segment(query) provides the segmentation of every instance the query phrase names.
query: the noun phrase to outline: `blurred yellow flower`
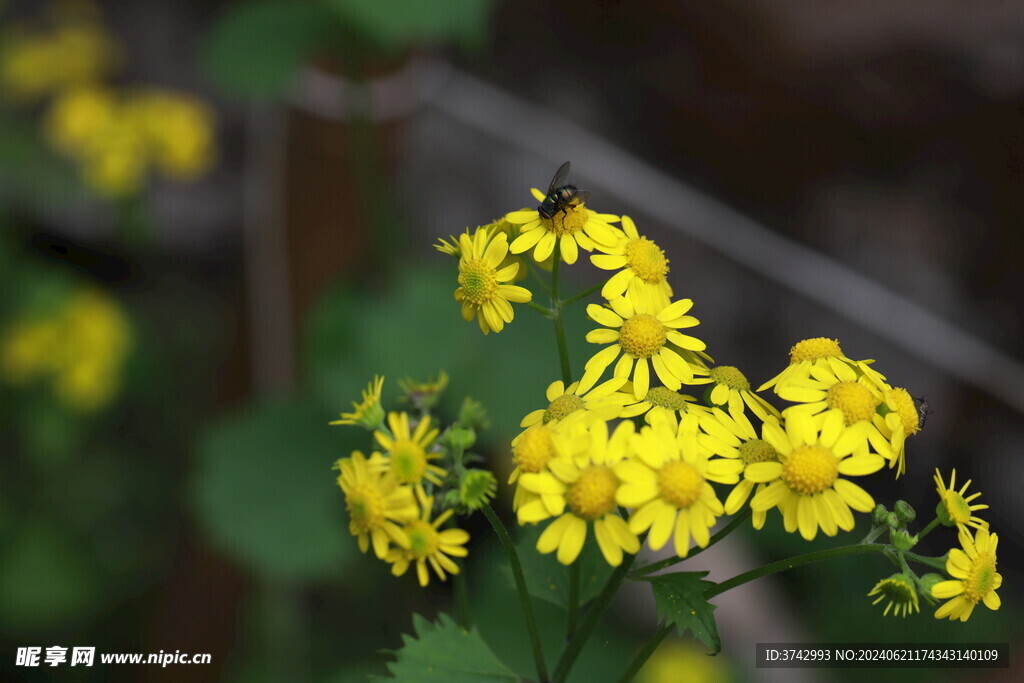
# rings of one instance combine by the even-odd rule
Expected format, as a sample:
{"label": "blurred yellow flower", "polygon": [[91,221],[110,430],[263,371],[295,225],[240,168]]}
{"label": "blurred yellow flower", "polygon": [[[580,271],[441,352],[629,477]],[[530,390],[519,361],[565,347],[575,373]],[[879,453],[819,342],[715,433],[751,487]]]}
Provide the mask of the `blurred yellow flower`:
{"label": "blurred yellow flower", "polygon": [[75,293],[50,317],[17,321],[5,331],[0,339],[0,377],[9,384],[22,385],[38,379],[50,380],[57,399],[69,409],[85,413],[99,411],[111,402],[119,392],[122,367],[130,347],[130,323],[114,301],[98,290],[86,289]]}
{"label": "blurred yellow flower", "polygon": [[173,180],[192,180],[201,176],[213,165],[216,155],[213,112],[203,101],[189,95],[154,89],[147,89],[133,95],[127,103],[130,113],[143,135],[151,161],[156,168]]}
{"label": "blurred yellow flower", "polygon": [[729,683],[737,679],[730,669],[724,656],[710,657],[697,645],[690,641],[668,640],[657,648],[643,668],[639,671],[636,679],[636,683],[678,683],[684,680],[688,683]]}
{"label": "blurred yellow flower", "polygon": [[350,520],[349,530],[357,539],[361,551],[366,552],[371,544],[378,559],[385,559],[391,542],[403,547],[409,546],[409,539],[399,525],[417,519],[419,512],[411,486],[400,486],[393,475],[373,471],[366,457],[360,451],[354,451],[349,458],[338,460],[334,467],[340,471],[337,482],[344,494]]}

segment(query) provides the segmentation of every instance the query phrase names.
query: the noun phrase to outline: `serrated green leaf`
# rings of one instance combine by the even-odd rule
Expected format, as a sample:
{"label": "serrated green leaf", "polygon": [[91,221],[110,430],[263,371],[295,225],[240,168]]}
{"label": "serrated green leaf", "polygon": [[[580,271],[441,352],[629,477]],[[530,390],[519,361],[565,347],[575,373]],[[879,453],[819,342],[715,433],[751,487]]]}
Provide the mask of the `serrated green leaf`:
{"label": "serrated green leaf", "polygon": [[717,654],[721,649],[721,642],[713,612],[716,607],[704,598],[706,589],[716,585],[712,582],[703,580],[709,572],[676,572],[649,578],[655,598],[659,618],[669,624],[675,624],[678,633],[682,635],[686,630],[690,630],[696,638]]}
{"label": "serrated green leaf", "polygon": [[[518,527],[516,544],[529,592],[533,595],[565,608],[568,606],[570,568],[558,562],[555,553],[541,554],[536,549],[536,542],[542,532],[544,525]],[[613,570],[604,559],[591,532],[577,561],[580,566],[580,603],[585,603],[594,598],[600,592]],[[503,568],[514,590],[511,573],[506,564]]]}
{"label": "serrated green leaf", "polygon": [[370,2],[363,0],[327,0],[327,4],[344,24],[364,36],[380,49],[393,53],[420,44],[432,44],[455,42],[470,46],[480,46],[486,33],[489,16],[494,4],[493,0],[377,0]]}
{"label": "serrated green leaf", "polygon": [[205,68],[213,80],[231,94],[255,98],[269,98],[281,95],[290,85],[300,66],[326,43],[336,25],[332,14],[320,3],[279,0],[259,0],[235,6],[217,21],[206,36],[202,51]]}
{"label": "serrated green leaf", "polygon": [[338,571],[357,553],[355,540],[348,534],[342,494],[335,484],[336,475],[331,468],[335,459],[348,453],[342,440],[347,432],[326,426],[329,416],[316,409],[296,402],[272,402],[253,407],[218,423],[200,440],[193,490],[193,503],[200,522],[214,542],[259,573],[276,578],[298,580],[318,579]]}
{"label": "serrated green leaf", "polygon": [[403,645],[399,650],[391,652],[398,658],[386,665],[393,679],[409,682],[434,683],[477,683],[501,681],[517,681],[522,680],[497,658],[475,628],[468,630],[459,627],[451,617],[445,614],[440,614],[436,623],[432,623],[418,614],[413,614],[414,636],[402,634]]}

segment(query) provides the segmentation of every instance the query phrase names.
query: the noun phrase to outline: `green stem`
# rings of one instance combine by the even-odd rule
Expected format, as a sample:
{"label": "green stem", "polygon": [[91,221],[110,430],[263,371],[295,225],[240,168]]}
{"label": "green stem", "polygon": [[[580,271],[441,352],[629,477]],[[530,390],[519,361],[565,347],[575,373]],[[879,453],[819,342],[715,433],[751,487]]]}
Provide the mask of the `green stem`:
{"label": "green stem", "polygon": [[904,553],[906,557],[915,562],[927,565],[940,570],[945,571],[947,558],[946,556],[936,557],[930,557],[924,556],[908,551]]}
{"label": "green stem", "polygon": [[637,578],[653,573],[682,562],[699,554],[722,540],[749,518],[752,513],[748,506],[747,508],[711,537],[707,546],[703,548],[697,548],[685,558],[670,557],[634,570],[630,578]]}
{"label": "green stem", "polygon": [[599,282],[583,291],[563,300],[562,303],[563,307],[571,304],[581,299],[586,297],[595,292],[600,290],[607,283],[610,278],[608,278]]}
{"label": "green stem", "polygon": [[877,524],[869,531],[865,538],[860,541],[861,546],[862,545],[872,544],[883,532],[889,528],[886,524]]}
{"label": "green stem", "polygon": [[526,305],[549,319],[553,319],[553,311],[536,303],[532,301],[527,301]]}
{"label": "green stem", "polygon": [[811,552],[774,562],[736,576],[718,584],[705,593],[705,598],[710,599],[715,596],[751,581],[769,575],[814,562],[850,555],[862,554],[872,552],[882,552],[890,547],[885,544],[856,544],[818,551]]}
{"label": "green stem", "polygon": [[674,627],[674,624],[666,624],[660,628],[656,634],[652,638],[636,655],[623,675],[618,679],[618,683],[630,683],[649,658],[665,638],[670,634]]}
{"label": "green stem", "polygon": [[938,517],[936,517],[920,532],[917,535],[918,543],[929,533],[937,526],[941,523]]}
{"label": "green stem", "polygon": [[563,652],[556,666],[553,678],[554,683],[562,683],[567,677],[576,659],[613,599],[635,560],[636,556],[627,554],[621,564],[614,571],[609,578],[604,587],[588,611],[582,623],[573,638]]}
{"label": "green stem", "polygon": [[551,292],[549,284],[545,281],[540,272],[540,270],[533,261],[531,255],[527,253],[528,254],[524,254],[524,260],[527,264],[528,269],[530,273],[546,294],[550,295]]}
{"label": "green stem", "polygon": [[572,375],[565,332],[562,320],[562,303],[558,297],[560,264],[561,260],[560,255],[556,254],[553,262],[551,284],[551,295],[552,317],[554,324],[563,381],[567,388],[572,381]]}
{"label": "green stem", "polygon": [[539,683],[548,683],[549,679],[547,673],[542,647],[533,611],[532,602],[526,586],[523,570],[515,548],[504,525],[493,510],[490,505],[484,505],[481,509],[491,525],[499,539],[507,556],[519,597],[533,651]]}

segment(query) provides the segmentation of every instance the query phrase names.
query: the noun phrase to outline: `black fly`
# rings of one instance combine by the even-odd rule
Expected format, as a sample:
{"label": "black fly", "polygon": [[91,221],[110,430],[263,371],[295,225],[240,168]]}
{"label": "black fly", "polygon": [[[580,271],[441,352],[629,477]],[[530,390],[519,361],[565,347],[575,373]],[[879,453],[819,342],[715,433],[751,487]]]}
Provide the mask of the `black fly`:
{"label": "black fly", "polygon": [[572,206],[585,202],[590,195],[589,191],[579,190],[576,186],[566,183],[570,170],[571,163],[567,160],[556,172],[548,188],[546,196],[537,210],[541,217],[551,220],[555,214],[559,212],[565,213]]}

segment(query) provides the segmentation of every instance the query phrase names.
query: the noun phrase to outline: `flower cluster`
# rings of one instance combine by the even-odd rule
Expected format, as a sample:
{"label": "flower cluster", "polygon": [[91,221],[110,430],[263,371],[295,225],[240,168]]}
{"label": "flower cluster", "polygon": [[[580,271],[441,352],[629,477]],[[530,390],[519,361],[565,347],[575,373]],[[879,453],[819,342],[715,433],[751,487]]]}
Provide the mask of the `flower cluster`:
{"label": "flower cluster", "polygon": [[119,198],[139,192],[151,169],[173,180],[186,181],[202,176],[212,165],[216,155],[213,115],[209,107],[196,97],[156,87],[116,88],[107,83],[119,64],[119,50],[111,35],[102,26],[98,9],[82,2],[74,12],[57,10],[49,26],[17,26],[3,37],[4,50],[0,54],[0,78],[15,102],[29,103],[51,97],[44,119],[44,134],[53,148],[76,164],[85,183],[100,194]]}
{"label": "flower cluster", "polygon": [[25,386],[37,381],[48,385],[62,406],[79,413],[93,413],[106,407],[119,393],[123,367],[131,347],[131,326],[125,314],[112,299],[100,290],[85,287],[72,293],[53,310],[21,316],[0,332],[0,379],[11,385]]}
{"label": "flower cluster", "polygon": [[[785,530],[809,540],[854,530],[858,513],[872,513],[867,543],[886,531],[902,572],[879,582],[870,593],[877,603],[887,599],[885,612],[904,616],[919,611],[919,599],[951,598],[935,616],[966,619],[979,601],[996,610],[1001,576],[995,572],[996,537],[975,513],[988,507],[971,503],[978,497],[937,479],[941,501],[938,520],[918,535],[908,530],[914,512],[901,500],[893,513],[876,504],[866,480],[888,466],[898,479],[907,469],[906,443],[923,428],[928,406],[904,388],[891,385],[871,361],[847,358],[837,340],[822,337],[802,340],[792,347],[788,366],[755,390],[738,367],[716,364],[695,332],[694,301],[676,297],[665,252],[628,217],[599,213],[585,206],[588,194],[566,185],[546,196],[534,188],[539,208],[511,211],[504,219],[442,242],[436,248],[459,259],[457,300],[467,321],[476,318],[483,333],[500,331],[514,319],[510,302],[530,302],[531,292],[510,283],[529,267],[551,272],[551,308],[529,304],[555,322],[563,378],[548,385],[545,402],[522,417],[523,431],[511,441],[513,508],[520,525],[544,524],[535,548],[568,565],[576,561],[588,539],[593,538],[608,564],[618,566],[645,542],[656,551],[670,543],[679,559],[711,543],[711,531],[720,517],[749,509],[754,527],[760,530],[775,509]],[[585,341],[600,347],[586,362],[578,381],[572,382],[561,319],[564,306],[599,290],[602,301],[587,305],[586,314],[597,326],[586,334]],[[961,549],[951,551],[946,562],[930,558],[953,578],[918,576],[905,565],[910,549],[938,522],[959,526]],[[558,297],[558,266],[576,264],[580,250],[591,252],[590,263],[609,274],[607,280],[568,300]],[[787,405],[777,407],[759,393],[769,389]],[[700,402],[684,391],[703,392]]]}
{"label": "flower cluster", "polygon": [[429,413],[447,384],[447,375],[442,372],[437,379],[424,382],[402,381],[403,398],[419,410],[417,416],[403,411],[386,413],[380,401],[385,379],[376,376],[362,393],[361,402],[353,402],[353,410],[330,424],[356,426],[372,432],[374,450],[368,456],[358,450],[334,464],[339,471],[337,482],[344,495],[349,518],[349,528],[364,553],[372,546],[375,556],[391,565],[392,574],[399,576],[414,566],[420,585],[427,585],[431,568],[441,581],[460,570],[453,558],[466,557],[469,533],[450,524],[454,515],[466,515],[483,506],[495,495],[496,482],[491,472],[466,466],[478,457],[468,452],[484,417],[478,405],[467,401],[457,421],[442,433]]}

